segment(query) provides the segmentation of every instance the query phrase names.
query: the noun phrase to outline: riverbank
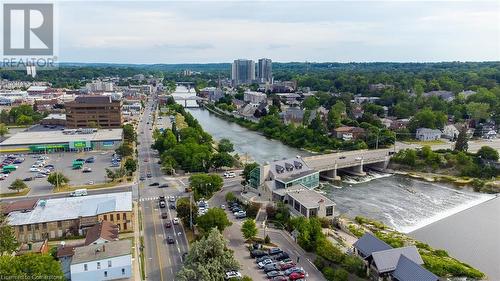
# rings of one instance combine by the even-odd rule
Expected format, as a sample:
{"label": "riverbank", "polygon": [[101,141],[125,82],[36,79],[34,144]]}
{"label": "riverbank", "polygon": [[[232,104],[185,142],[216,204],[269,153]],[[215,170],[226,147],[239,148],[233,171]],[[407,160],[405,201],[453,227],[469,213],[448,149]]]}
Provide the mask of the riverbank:
{"label": "riverbank", "polygon": [[453,256],[468,263],[484,272],[488,276],[489,280],[500,280],[500,267],[497,265],[500,260],[500,195],[492,199],[447,217],[411,232],[408,235],[432,246],[445,249]]}

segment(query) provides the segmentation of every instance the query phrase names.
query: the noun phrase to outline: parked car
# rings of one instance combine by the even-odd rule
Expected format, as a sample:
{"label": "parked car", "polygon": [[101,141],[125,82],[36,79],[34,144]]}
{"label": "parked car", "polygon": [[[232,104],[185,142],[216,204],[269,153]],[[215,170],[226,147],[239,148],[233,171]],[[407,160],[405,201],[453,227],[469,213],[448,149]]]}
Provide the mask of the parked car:
{"label": "parked car", "polygon": [[[24,181],[32,181],[33,179],[33,177],[27,177],[22,180]],[[3,180],[3,177],[2,178]]]}
{"label": "parked car", "polygon": [[159,188],[167,188],[168,186],[168,184],[162,184],[157,187]]}
{"label": "parked car", "polygon": [[159,183],[158,182],[154,182],[154,183],[149,184],[149,186],[159,186]]}
{"label": "parked car", "polygon": [[272,248],[268,250],[268,254],[271,255],[275,255],[279,254],[283,252],[280,248]]}
{"label": "parked car", "polygon": [[263,268],[267,265],[272,264],[274,261],[272,259],[268,258],[269,259],[266,259],[258,263],[258,267],[262,269]]}
{"label": "parked car", "polygon": [[289,280],[296,280],[301,279],[305,277],[305,273],[303,272],[294,272],[289,275]]}
{"label": "parked car", "polygon": [[234,172],[225,172],[224,175],[225,178],[234,178],[236,176]]}
{"label": "parked car", "polygon": [[268,255],[266,255],[261,257],[260,257],[256,259],[256,262],[257,264],[267,259],[271,259],[272,258]]}
{"label": "parked car", "polygon": [[85,168],[81,171],[84,173],[88,173],[92,172],[92,169],[89,167],[83,167]]}
{"label": "parked car", "polygon": [[87,193],[87,189],[78,189],[76,190],[71,193],[70,194],[71,197],[74,197],[85,196],[89,193]]}
{"label": "parked car", "polygon": [[173,196],[169,196],[168,201],[171,202],[175,202],[175,197]]}
{"label": "parked car", "polygon": [[147,176],[146,174],[147,178],[151,178],[152,177],[151,173],[147,173]]}
{"label": "parked car", "polygon": [[288,263],[280,263],[279,268],[282,271],[284,271],[291,268],[295,267],[296,264],[292,262]]}
{"label": "parked car", "polygon": [[139,179],[141,180],[139,181],[144,181],[145,179],[144,175],[143,177],[142,175]]}
{"label": "parked car", "polygon": [[274,277],[270,280],[275,281],[287,281],[288,279],[284,276],[277,276],[275,277]]}
{"label": "parked car", "polygon": [[290,258],[288,254],[289,253],[283,252],[279,254],[275,256],[274,255],[274,259],[277,261],[282,261],[286,259]]}
{"label": "parked car", "polygon": [[177,217],[173,219],[173,223],[174,225],[178,225],[180,221],[179,218],[178,219]]}
{"label": "parked car", "polygon": [[221,209],[225,210],[225,206],[226,205],[222,204],[220,206]]}
{"label": "parked car", "polygon": [[169,208],[173,210],[177,209],[176,208],[175,204],[169,204]]}
{"label": "parked car", "polygon": [[305,273],[303,269],[302,268],[294,267],[292,268],[291,268],[285,271],[284,274],[287,276],[292,275],[290,274],[295,273],[300,272]]}
{"label": "parked car", "polygon": [[283,272],[279,271],[278,271],[274,270],[276,271],[271,271],[267,273],[266,274],[267,278],[273,278],[277,276],[283,276],[284,274]]}
{"label": "parked car", "polygon": [[263,268],[265,273],[267,273],[273,271],[280,271],[279,268],[279,267],[276,263],[272,263],[267,265]]}
{"label": "parked car", "polygon": [[32,167],[28,170],[31,172],[40,172],[40,169],[35,167]]}
{"label": "parked car", "polygon": [[267,255],[267,252],[260,250],[254,250],[250,252],[250,256],[253,258],[257,258]]}
{"label": "parked car", "polygon": [[159,207],[161,208],[165,208],[166,206],[165,201],[159,201]]}
{"label": "parked car", "polygon": [[94,163],[95,161],[95,157],[90,157],[86,159],[85,162],[88,163]]}
{"label": "parked car", "polygon": [[226,272],[225,276],[225,280],[236,279],[241,279],[242,277],[241,273],[237,271],[228,271],[230,272]]}
{"label": "parked car", "polygon": [[175,241],[172,236],[168,236],[167,239],[167,243],[170,244],[175,244]]}
{"label": "parked car", "polygon": [[238,219],[244,218],[246,217],[246,213],[245,211],[242,211],[235,213],[235,217]]}

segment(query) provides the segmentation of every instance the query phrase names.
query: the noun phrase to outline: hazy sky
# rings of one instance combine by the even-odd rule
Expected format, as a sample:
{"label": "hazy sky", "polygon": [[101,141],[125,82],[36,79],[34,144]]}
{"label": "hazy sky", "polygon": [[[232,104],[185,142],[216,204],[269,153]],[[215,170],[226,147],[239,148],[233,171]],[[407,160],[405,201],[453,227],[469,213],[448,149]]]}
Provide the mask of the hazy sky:
{"label": "hazy sky", "polygon": [[394,61],[471,61],[500,60],[500,1],[442,1],[438,2],[424,1],[417,2],[405,1],[323,1],[319,2],[301,1],[221,1],[217,2],[201,1],[184,2],[172,1],[143,2],[137,1],[59,2],[59,61],[72,62],[154,63],[190,63],[229,62],[237,58],[251,58],[269,57],[274,61],[335,61],[339,62]]}

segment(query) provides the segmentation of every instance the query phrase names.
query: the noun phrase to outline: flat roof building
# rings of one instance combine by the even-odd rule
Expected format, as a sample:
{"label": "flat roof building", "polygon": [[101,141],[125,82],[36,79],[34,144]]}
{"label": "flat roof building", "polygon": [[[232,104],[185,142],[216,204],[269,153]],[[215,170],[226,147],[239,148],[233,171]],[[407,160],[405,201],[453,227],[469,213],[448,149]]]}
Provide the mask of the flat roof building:
{"label": "flat roof building", "polygon": [[118,100],[113,100],[111,96],[95,95],[90,95],[86,96],[78,96],[74,101],[65,103],[67,126],[69,128],[81,128],[96,127],[105,128],[120,128],[123,122],[121,113],[122,109],[122,102]]}
{"label": "flat roof building", "polygon": [[21,211],[13,211],[8,214],[7,219],[9,225],[13,226],[17,240],[21,242],[39,241],[45,239],[61,238],[70,235],[84,235],[88,229],[102,221],[107,221],[111,222],[119,227],[120,231],[133,231],[132,216],[133,216],[132,207],[132,192],[123,192],[77,197],[69,197],[40,200],[30,209],[24,209]]}
{"label": "flat roof building", "polygon": [[286,189],[277,189],[273,190],[273,200],[283,202],[289,205],[290,209],[307,218],[314,217],[322,217],[330,219],[333,219],[334,215],[334,208],[336,204],[330,199],[323,195],[302,185],[296,185]]}

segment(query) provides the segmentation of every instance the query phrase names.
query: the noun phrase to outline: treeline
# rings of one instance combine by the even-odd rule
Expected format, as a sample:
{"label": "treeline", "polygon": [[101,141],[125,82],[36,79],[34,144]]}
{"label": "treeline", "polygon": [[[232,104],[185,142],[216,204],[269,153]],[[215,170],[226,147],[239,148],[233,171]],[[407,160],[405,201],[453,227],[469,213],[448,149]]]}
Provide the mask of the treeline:
{"label": "treeline", "polygon": [[232,144],[230,152],[223,147],[219,147],[218,152],[214,152],[213,145],[213,140],[210,134],[204,131],[196,119],[180,105],[175,103],[171,98],[168,103],[169,113],[174,115],[179,114],[184,117],[187,127],[179,129],[174,121],[171,129],[167,129],[162,132],[155,131],[153,135],[155,141],[152,145],[152,148],[158,150],[161,156],[161,164],[165,172],[171,173],[176,169],[181,169],[188,172],[206,172],[212,168],[216,169],[222,167],[232,167],[234,164],[234,158],[229,154],[232,150]]}
{"label": "treeline", "polygon": [[12,107],[9,111],[4,109],[0,113],[0,122],[9,125],[21,125],[19,126],[31,125],[37,123],[42,119],[48,115],[46,113],[42,113],[35,111],[31,105],[19,105],[21,106]]}

